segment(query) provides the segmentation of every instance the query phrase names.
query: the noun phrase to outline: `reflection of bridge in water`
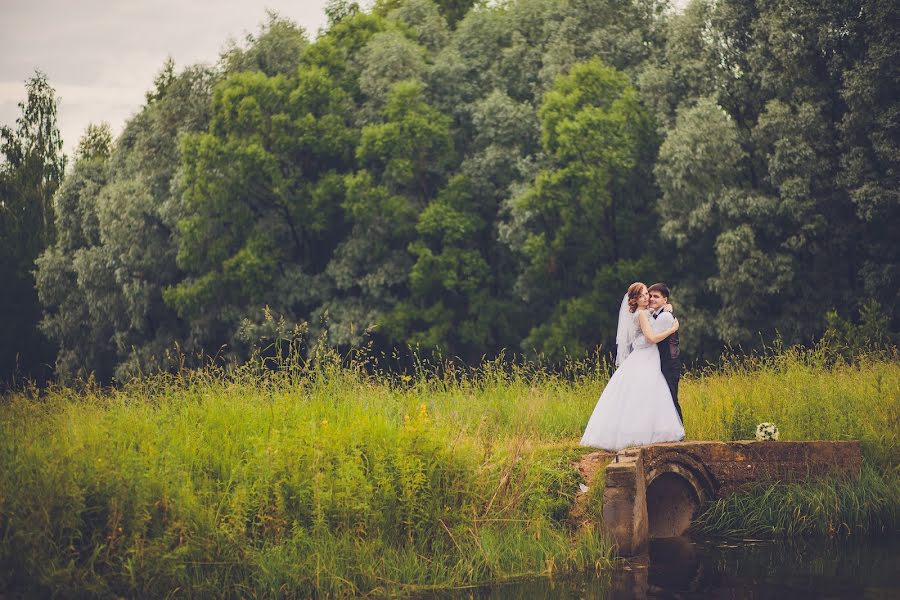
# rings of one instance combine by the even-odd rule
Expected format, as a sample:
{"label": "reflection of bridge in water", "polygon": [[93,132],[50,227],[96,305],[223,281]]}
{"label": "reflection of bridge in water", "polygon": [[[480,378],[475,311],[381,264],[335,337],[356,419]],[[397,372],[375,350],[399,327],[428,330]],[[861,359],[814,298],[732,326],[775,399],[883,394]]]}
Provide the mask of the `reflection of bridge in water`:
{"label": "reflection of bridge in water", "polygon": [[804,480],[830,475],[858,477],[861,458],[858,441],[830,442],[749,441],[727,442],[698,441],[658,444],[627,449],[617,453],[599,452],[584,455],[577,465],[590,486],[595,474],[605,465],[605,487],[603,493],[603,523],[618,545],[618,553],[624,557],[646,553],[649,538],[669,538],[684,534],[701,505],[708,501],[726,497],[743,487],[760,480]]}

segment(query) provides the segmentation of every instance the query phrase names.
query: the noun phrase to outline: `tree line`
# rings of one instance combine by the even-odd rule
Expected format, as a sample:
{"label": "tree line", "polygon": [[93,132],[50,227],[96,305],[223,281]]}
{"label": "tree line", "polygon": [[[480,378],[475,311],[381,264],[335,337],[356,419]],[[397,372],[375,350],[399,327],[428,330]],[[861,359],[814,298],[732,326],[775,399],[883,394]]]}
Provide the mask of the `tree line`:
{"label": "tree line", "polygon": [[504,352],[557,360],[611,347],[622,291],[634,280],[669,282],[688,355],[699,360],[715,358],[726,345],[751,349],[778,336],[789,343],[810,343],[829,327],[861,320],[878,333],[898,331],[900,279],[896,230],[900,215],[900,51],[897,3],[873,1],[693,0],[677,13],[662,0],[515,0],[487,5],[469,0],[378,0],[366,11],[346,0],[327,4],[328,25],[315,37],[273,13],[256,33],[226,47],[215,65],[163,66],[143,104],[115,140],[105,124],[88,127],[68,170],[56,126],[54,90],[40,72],[30,80],[17,126],[2,128],[0,203],[5,334],[0,355],[2,373],[36,373],[46,363],[63,379],[92,373],[102,381],[177,366],[184,355],[226,355],[240,361],[259,348],[300,338],[377,352],[413,347],[472,362]]}

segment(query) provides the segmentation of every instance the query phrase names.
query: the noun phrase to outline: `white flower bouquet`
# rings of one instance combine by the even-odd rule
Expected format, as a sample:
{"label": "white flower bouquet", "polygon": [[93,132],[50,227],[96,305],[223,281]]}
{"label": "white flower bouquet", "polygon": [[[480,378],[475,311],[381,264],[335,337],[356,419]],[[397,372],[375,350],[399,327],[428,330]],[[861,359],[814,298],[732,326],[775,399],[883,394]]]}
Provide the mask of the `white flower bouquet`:
{"label": "white flower bouquet", "polygon": [[778,440],[779,436],[779,432],[777,426],[773,423],[764,422],[759,424],[756,429],[756,439],[760,441],[769,440]]}

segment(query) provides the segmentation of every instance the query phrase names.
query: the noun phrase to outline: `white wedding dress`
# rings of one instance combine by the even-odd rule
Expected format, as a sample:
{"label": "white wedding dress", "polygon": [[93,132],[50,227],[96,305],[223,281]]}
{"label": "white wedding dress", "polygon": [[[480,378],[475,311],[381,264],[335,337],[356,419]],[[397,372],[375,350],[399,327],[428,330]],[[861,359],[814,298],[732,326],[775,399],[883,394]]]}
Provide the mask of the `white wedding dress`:
{"label": "white wedding dress", "polygon": [[656,345],[646,339],[640,329],[637,311],[632,316],[629,333],[630,352],[612,376],[602,393],[589,420],[580,444],[610,450],[618,450],[627,447],[684,439],[684,429],[675,409],[669,388],[660,370],[660,358]]}

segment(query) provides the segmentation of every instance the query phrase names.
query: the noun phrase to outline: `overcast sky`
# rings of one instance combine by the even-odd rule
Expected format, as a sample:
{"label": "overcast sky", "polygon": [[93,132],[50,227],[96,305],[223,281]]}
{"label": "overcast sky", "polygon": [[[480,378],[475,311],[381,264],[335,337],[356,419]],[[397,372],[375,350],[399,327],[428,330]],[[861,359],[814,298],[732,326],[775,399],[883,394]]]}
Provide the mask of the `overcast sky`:
{"label": "overcast sky", "polygon": [[312,38],[325,23],[323,0],[0,0],[0,124],[13,125],[20,112],[17,103],[25,99],[24,83],[38,68],[44,72],[60,98],[58,120],[66,154],[70,155],[88,124],[107,121],[117,136],[127,119],[138,111],[149,88],[167,56],[172,56],[178,69],[199,62],[214,63],[229,37],[241,41],[247,33],[255,33],[266,18],[266,8],[271,9],[303,26]]}

